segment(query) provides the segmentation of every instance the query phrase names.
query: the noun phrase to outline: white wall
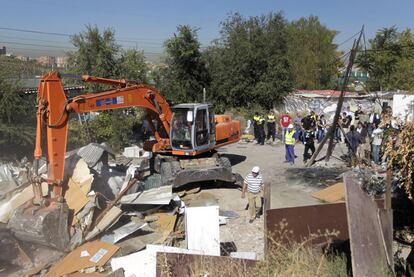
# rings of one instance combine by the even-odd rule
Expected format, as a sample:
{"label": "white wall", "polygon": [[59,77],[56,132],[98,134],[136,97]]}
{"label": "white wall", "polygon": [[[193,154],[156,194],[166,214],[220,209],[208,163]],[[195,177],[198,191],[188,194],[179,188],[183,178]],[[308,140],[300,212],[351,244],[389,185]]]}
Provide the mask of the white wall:
{"label": "white wall", "polygon": [[414,95],[397,94],[399,95],[393,95],[393,116],[397,117],[404,121],[408,120],[409,121],[413,121],[414,119]]}

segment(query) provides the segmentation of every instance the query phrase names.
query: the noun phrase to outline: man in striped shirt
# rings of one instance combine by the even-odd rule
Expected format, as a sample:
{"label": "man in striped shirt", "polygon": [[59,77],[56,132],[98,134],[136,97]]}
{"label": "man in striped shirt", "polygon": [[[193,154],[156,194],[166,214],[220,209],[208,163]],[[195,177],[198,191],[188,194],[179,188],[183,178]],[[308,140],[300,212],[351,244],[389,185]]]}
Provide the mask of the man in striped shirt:
{"label": "man in striped shirt", "polygon": [[250,218],[249,223],[253,222],[255,218],[259,218],[259,212],[261,208],[262,204],[263,188],[263,179],[260,173],[260,169],[258,166],[254,166],[251,173],[246,176],[243,187],[242,192],[242,198],[245,198],[246,187],[247,189],[248,200],[249,206],[249,214]]}

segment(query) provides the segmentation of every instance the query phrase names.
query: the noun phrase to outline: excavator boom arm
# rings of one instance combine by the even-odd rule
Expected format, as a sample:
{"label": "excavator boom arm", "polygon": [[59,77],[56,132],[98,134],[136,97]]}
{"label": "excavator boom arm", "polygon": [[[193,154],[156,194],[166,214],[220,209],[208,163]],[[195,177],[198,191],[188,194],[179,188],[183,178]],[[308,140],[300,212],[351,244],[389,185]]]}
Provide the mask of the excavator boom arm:
{"label": "excavator boom arm", "polygon": [[84,76],[84,81],[97,82],[121,86],[121,88],[107,91],[82,95],[69,99],[66,98],[59,74],[56,72],[51,72],[43,76],[39,85],[37,102],[38,102],[36,139],[34,155],[35,157],[35,164],[42,156],[42,136],[46,135],[47,148],[48,174],[48,182],[54,185],[54,192],[58,197],[62,194],[60,185],[63,180],[69,117],[69,113],[81,113],[133,107],[139,107],[148,109],[158,116],[165,132],[159,133],[155,130],[155,135],[157,142],[153,146],[153,152],[166,151],[170,148],[169,136],[172,113],[167,102],[155,88],[145,85],[138,85],[126,86],[128,83],[124,80],[114,80],[99,78],[88,76]]}

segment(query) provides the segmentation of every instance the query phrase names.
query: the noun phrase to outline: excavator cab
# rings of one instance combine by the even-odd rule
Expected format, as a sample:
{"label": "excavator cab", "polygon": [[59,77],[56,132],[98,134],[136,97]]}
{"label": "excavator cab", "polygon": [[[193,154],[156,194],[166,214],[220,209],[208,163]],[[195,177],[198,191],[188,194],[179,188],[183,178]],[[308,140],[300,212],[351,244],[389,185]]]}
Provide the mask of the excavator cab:
{"label": "excavator cab", "polygon": [[216,141],[216,128],[213,107],[209,104],[180,104],[173,107],[172,112],[173,110],[170,133],[170,137],[172,149],[177,151],[181,151],[188,155],[194,151],[198,152],[214,148]]}

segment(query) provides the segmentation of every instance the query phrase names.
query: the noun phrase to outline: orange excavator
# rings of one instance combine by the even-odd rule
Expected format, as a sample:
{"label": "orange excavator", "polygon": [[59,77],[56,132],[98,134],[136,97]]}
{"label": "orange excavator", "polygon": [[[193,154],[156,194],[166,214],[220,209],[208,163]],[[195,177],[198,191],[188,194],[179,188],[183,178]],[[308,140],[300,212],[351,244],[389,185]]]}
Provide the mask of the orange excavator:
{"label": "orange excavator", "polygon": [[[215,115],[211,104],[179,104],[171,108],[162,95],[153,87],[121,80],[115,80],[83,75],[83,81],[116,86],[112,90],[81,95],[68,99],[65,94],[59,72],[50,72],[43,76],[38,87],[36,139],[34,155],[33,200],[15,210],[8,226],[16,236],[24,241],[28,241],[64,250],[69,243],[68,222],[69,210],[64,197],[64,171],[69,119],[71,113],[83,113],[135,107],[145,108],[147,112],[147,119],[155,137],[154,141],[147,141],[144,145],[144,149],[153,153],[151,169],[161,174],[162,185],[177,187],[192,182],[219,180],[230,182],[237,182],[236,175],[232,173],[228,158],[220,156],[215,149],[236,142],[240,140],[240,122],[231,119],[230,115]],[[39,161],[43,156],[43,145],[47,149],[45,157],[48,165],[47,178],[42,178],[38,173]],[[48,196],[43,196],[41,183],[48,183],[49,191]]]}

